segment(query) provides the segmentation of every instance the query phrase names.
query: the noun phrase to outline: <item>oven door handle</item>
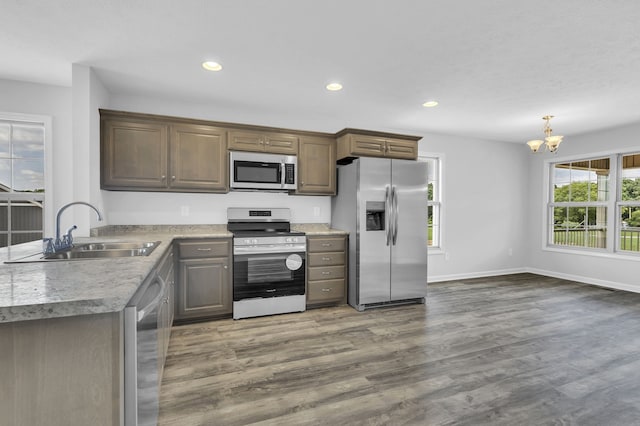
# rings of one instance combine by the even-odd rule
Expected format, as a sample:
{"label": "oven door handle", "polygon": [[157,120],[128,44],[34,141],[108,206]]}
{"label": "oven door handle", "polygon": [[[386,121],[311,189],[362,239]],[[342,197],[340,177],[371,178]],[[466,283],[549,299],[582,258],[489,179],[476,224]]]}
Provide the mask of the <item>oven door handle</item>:
{"label": "oven door handle", "polygon": [[259,247],[237,246],[233,248],[234,255],[266,254],[270,254],[274,253],[283,254],[291,253],[304,254],[306,251],[306,245],[294,245],[296,246],[282,247]]}

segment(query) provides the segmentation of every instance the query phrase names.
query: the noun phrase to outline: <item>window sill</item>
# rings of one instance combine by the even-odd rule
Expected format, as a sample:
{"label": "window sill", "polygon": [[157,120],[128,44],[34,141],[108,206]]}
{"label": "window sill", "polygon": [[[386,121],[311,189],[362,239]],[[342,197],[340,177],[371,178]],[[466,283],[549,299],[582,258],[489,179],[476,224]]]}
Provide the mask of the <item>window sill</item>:
{"label": "window sill", "polygon": [[636,254],[616,252],[615,253],[591,250],[587,249],[572,249],[556,247],[546,246],[543,247],[543,251],[555,252],[560,253],[576,255],[587,256],[599,257],[613,259],[633,261],[640,261],[640,253]]}
{"label": "window sill", "polygon": [[444,255],[445,253],[445,251],[440,247],[429,247],[428,245],[427,250],[427,254],[430,255]]}

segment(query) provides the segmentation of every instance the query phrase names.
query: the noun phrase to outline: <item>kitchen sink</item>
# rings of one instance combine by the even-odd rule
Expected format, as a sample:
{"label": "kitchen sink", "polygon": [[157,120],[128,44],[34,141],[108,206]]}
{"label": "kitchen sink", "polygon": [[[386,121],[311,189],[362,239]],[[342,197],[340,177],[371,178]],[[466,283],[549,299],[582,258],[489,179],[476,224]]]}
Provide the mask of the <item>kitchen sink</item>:
{"label": "kitchen sink", "polygon": [[160,244],[160,240],[153,242],[103,242],[89,243],[77,245],[68,250],[47,254],[38,253],[20,258],[7,261],[4,263],[18,263],[41,262],[72,260],[82,260],[148,256]]}
{"label": "kitchen sink", "polygon": [[161,242],[157,241],[155,242],[145,242],[141,243],[137,242],[109,242],[89,243],[75,246],[70,250],[73,252],[82,252],[105,251],[137,250],[149,250],[148,254]]}

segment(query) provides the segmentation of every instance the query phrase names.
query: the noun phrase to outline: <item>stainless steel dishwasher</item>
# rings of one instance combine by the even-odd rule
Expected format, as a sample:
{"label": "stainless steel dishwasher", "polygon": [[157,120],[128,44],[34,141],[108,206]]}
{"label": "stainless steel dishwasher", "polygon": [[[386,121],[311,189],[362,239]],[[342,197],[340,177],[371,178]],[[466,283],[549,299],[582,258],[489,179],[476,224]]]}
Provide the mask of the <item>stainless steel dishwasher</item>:
{"label": "stainless steel dishwasher", "polygon": [[142,284],[124,310],[125,366],[124,390],[125,394],[125,426],[137,426],[156,425],[158,417],[160,380],[159,374],[158,315],[167,283],[156,272]]}

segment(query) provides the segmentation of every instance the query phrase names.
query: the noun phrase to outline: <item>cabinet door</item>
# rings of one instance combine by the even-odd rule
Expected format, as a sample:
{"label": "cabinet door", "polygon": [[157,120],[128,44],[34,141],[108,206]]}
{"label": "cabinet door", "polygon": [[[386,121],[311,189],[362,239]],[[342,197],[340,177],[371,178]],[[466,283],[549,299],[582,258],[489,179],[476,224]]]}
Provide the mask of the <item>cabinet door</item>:
{"label": "cabinet door", "polygon": [[177,303],[178,301],[177,318],[205,317],[232,313],[232,284],[230,278],[228,263],[229,258],[211,258],[209,259],[189,259],[179,261],[180,267]]}
{"label": "cabinet door", "polygon": [[229,131],[229,139],[228,146],[230,150],[235,150],[259,152],[263,152],[265,149],[265,142],[264,137],[260,132],[240,131]]}
{"label": "cabinet door", "polygon": [[185,189],[227,192],[228,183],[228,163],[226,157],[226,133],[224,129],[214,127],[198,125],[172,125],[170,142],[171,150],[171,172],[169,184],[171,189]]}
{"label": "cabinet door", "polygon": [[326,194],[335,195],[336,191],[336,143],[335,139],[328,138],[302,137],[300,141],[298,161],[298,177],[299,181],[297,193],[302,194]]}
{"label": "cabinet door", "polygon": [[386,149],[386,138],[364,135],[351,135],[351,154],[358,155],[380,157],[384,157]]}
{"label": "cabinet door", "polygon": [[101,154],[101,187],[106,189],[139,188],[165,188],[167,184],[167,154],[168,132],[166,125],[149,122],[143,122],[112,120],[107,120],[102,123]]}
{"label": "cabinet door", "polygon": [[387,140],[386,145],[386,153],[387,157],[391,158],[402,159],[409,159],[413,160],[417,159],[418,149],[417,142],[412,141],[394,140]]}
{"label": "cabinet door", "polygon": [[265,147],[265,151],[271,153],[276,153],[292,155],[298,155],[298,150],[299,138],[295,135],[276,133],[269,133],[264,136]]}

